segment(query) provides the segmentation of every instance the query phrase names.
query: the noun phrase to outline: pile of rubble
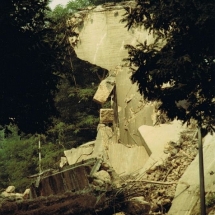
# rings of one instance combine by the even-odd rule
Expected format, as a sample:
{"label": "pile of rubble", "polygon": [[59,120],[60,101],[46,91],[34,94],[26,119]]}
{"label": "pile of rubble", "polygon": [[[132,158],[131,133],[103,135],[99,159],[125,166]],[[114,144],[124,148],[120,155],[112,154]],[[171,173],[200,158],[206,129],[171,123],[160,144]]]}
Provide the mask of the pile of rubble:
{"label": "pile of rubble", "polygon": [[[156,163],[147,170],[141,175],[136,174],[128,176],[124,179],[124,188],[122,187],[124,195],[126,198],[128,203],[128,207],[126,211],[121,212],[121,214],[137,215],[138,214],[166,214],[171,206],[171,203],[174,197],[175,192],[178,181],[181,177],[186,169],[196,156],[198,152],[197,140],[193,131],[186,131],[181,134],[180,141],[176,143],[172,142],[167,143],[165,147],[164,152],[168,155],[166,159]],[[190,186],[184,182],[185,190]]]}
{"label": "pile of rubble", "polygon": [[27,189],[23,192],[25,193],[16,193],[15,190],[15,186],[8,186],[0,195],[0,200],[18,200],[29,199],[30,197],[30,189]]}
{"label": "pile of rubble", "polygon": [[[20,205],[29,205],[25,213],[32,214],[40,214],[42,210],[46,210],[46,214],[50,214],[54,211],[59,211],[62,207],[66,207],[65,211],[70,211],[69,214],[73,214],[71,206],[74,203],[72,195],[80,204],[77,210],[83,210],[83,214],[92,214],[103,215],[109,214],[121,215],[162,214],[166,214],[171,206],[171,203],[174,197],[177,184],[185,170],[195,157],[198,151],[197,142],[193,131],[191,132],[187,131],[181,134],[180,142],[170,142],[166,144],[164,151],[167,155],[167,157],[161,161],[155,163],[143,173],[136,172],[136,173],[129,175],[119,176],[112,167],[101,159],[98,159],[96,163],[91,170],[91,174],[88,175],[89,187],[86,189],[78,191],[68,191],[70,198],[64,194],[64,196],[56,195],[46,196],[41,196],[35,199],[28,199],[31,191],[28,189],[22,194],[14,192],[16,187],[10,185],[6,190],[1,193],[1,211],[7,211],[4,205],[6,204],[17,204],[14,210],[15,214],[23,212],[21,206],[18,206],[18,201]],[[91,212],[89,213],[89,207],[87,213],[83,204],[83,198],[87,199],[89,195],[94,199],[90,207]],[[35,212],[35,208],[31,208],[31,205],[37,203],[37,207],[38,213]],[[65,200],[68,204],[66,206],[62,206],[60,203]],[[58,207],[55,203],[55,207],[51,203],[57,201]],[[189,187],[189,185],[184,183],[185,189]]]}

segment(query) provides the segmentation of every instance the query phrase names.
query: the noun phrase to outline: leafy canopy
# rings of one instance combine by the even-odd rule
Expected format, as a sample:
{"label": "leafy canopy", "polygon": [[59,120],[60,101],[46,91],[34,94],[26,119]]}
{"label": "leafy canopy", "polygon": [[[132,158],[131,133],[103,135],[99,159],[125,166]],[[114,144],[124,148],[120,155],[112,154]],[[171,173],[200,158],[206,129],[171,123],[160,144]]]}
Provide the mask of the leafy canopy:
{"label": "leafy canopy", "polygon": [[60,35],[63,32],[58,32],[52,21],[47,15],[49,10],[48,6],[49,0],[37,0],[33,1],[17,0],[1,0],[0,15],[0,57],[1,61],[0,70],[0,124],[4,125],[12,122],[18,125],[21,130],[28,133],[32,133],[36,132],[40,133],[45,131],[51,122],[50,116],[58,115],[54,104],[54,96],[57,91],[57,84],[59,79],[58,74],[64,72],[64,62],[65,48],[67,45]]}
{"label": "leafy canopy", "polygon": [[[135,47],[127,45],[129,55],[128,59],[133,70],[132,81],[137,83],[140,91],[148,101],[160,101],[159,109],[166,114],[171,119],[177,118],[189,123],[190,119],[196,119],[199,126],[202,126],[212,131],[215,124],[215,27],[215,5],[213,0],[207,0],[203,1],[199,0],[159,0],[138,0],[136,7],[132,9],[128,8],[123,21],[127,21],[127,27],[138,26],[143,26],[156,37],[154,44],[140,44]],[[164,40],[163,45],[159,47],[161,40]]]}

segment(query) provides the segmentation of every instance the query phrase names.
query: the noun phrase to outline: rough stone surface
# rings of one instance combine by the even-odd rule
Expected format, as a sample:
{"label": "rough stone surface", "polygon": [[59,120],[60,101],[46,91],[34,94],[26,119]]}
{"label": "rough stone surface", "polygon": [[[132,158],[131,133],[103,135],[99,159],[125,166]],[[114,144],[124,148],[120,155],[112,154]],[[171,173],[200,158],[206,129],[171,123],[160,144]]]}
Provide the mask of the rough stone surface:
{"label": "rough stone surface", "polygon": [[97,102],[102,104],[102,103],[106,102],[112,91],[115,85],[115,77],[111,76],[107,77],[106,79],[102,80],[98,87],[98,88],[93,98],[93,100]]}
{"label": "rough stone surface", "polygon": [[[185,215],[183,214],[191,215],[193,209],[198,203],[197,207],[200,208],[199,203],[200,194],[199,191],[199,164],[198,157],[197,155],[189,167],[188,167],[183,175],[180,179],[181,182],[186,182],[189,186],[190,187],[186,189],[186,187],[182,184],[178,184],[176,191],[174,201],[173,199],[172,206],[168,214],[171,215]],[[211,192],[215,192],[215,178],[213,173],[215,173],[215,149],[214,151],[215,143],[215,136],[209,135],[207,135],[204,139],[203,145],[204,163],[205,186],[205,191],[206,193]],[[187,154],[187,160],[194,157],[192,150],[190,150]]]}
{"label": "rough stone surface", "polygon": [[140,197],[134,197],[130,199],[129,199],[128,203],[128,207],[127,212],[131,215],[143,214],[147,214],[151,211],[150,210],[151,207],[149,203],[145,201],[143,196],[138,196]]}
{"label": "rough stone surface", "polygon": [[[121,7],[113,6],[110,8],[104,4],[103,6],[99,6],[92,10],[87,12],[89,13],[85,15],[84,21],[81,27],[77,28],[77,33],[78,31],[80,37],[80,41],[75,48],[77,54],[81,59],[86,60],[92,63],[107,69],[112,70],[118,65],[124,64],[123,59],[128,56],[127,51],[123,46],[127,44],[135,45],[138,41],[143,42],[147,39],[149,43],[153,40],[152,35],[147,35],[149,34],[141,29],[131,29],[128,31],[125,27],[125,23],[120,22],[125,11],[122,4]],[[134,2],[127,2],[126,5],[134,4]]]}
{"label": "rough stone surface", "polygon": [[[109,5],[105,4],[97,7],[91,10],[86,14],[82,24],[77,31],[79,34],[80,39],[75,48],[78,57],[109,70],[110,75],[116,76],[116,88],[113,92],[114,102],[114,108],[115,126],[120,131],[119,141],[125,145],[135,145],[142,146],[142,141],[138,133],[138,127],[144,124],[149,125],[154,125],[151,116],[153,114],[154,108],[152,104],[148,105],[144,103],[142,96],[139,94],[137,85],[131,83],[130,77],[131,73],[128,67],[123,60],[124,58],[128,57],[128,53],[124,46],[127,44],[134,45],[140,42],[144,42],[146,39],[149,44],[154,40],[153,36],[146,31],[140,28],[132,28],[128,31],[125,27],[125,23],[120,22],[125,12],[124,7],[125,6],[131,7],[136,3],[133,1],[128,2],[123,2],[119,4]],[[103,81],[93,99],[101,103],[107,100],[107,99],[110,94],[110,90],[107,88],[106,81]]]}
{"label": "rough stone surface", "polygon": [[114,110],[112,109],[100,109],[100,123],[113,123],[114,119]]}
{"label": "rough stone surface", "polygon": [[15,190],[15,186],[8,186],[6,190],[4,190],[8,193],[13,193]]}

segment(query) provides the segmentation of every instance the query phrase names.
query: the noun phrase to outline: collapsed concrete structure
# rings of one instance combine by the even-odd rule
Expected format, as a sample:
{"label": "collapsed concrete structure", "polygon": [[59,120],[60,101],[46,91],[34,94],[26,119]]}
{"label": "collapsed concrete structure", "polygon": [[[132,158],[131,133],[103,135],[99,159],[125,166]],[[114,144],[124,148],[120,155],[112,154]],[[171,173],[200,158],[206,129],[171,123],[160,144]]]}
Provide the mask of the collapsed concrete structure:
{"label": "collapsed concrete structure", "polygon": [[[117,4],[110,3],[95,7],[82,10],[68,21],[68,24],[76,25],[79,37],[70,38],[71,43],[74,47],[78,57],[109,70],[109,76],[101,82],[96,93],[93,98],[95,102],[103,103],[110,99],[112,105],[107,109],[100,109],[100,122],[96,139],[77,148],[73,148],[64,152],[66,156],[62,158],[61,167],[67,164],[61,171],[47,176],[43,176],[34,190],[34,196],[56,194],[72,190],[82,190],[94,186],[94,189],[100,189],[108,190],[108,184],[112,183],[116,188],[126,184],[130,185],[124,189],[125,194],[132,187],[136,189],[136,195],[140,195],[140,191],[135,182],[141,185],[143,190],[147,190],[155,201],[147,202],[140,196],[132,196],[130,203],[134,209],[140,211],[140,204],[145,213],[151,211],[164,214],[168,207],[169,214],[176,214],[181,215],[188,214],[192,214],[193,209],[198,203],[199,199],[198,195],[193,196],[193,192],[198,192],[198,186],[197,148],[195,136],[195,130],[189,129],[188,134],[190,143],[188,144],[185,139],[181,139],[180,133],[186,132],[187,128],[177,121],[170,122],[167,124],[159,124],[155,125],[157,121],[155,109],[155,105],[146,103],[138,91],[138,87],[130,81],[130,70],[122,60],[127,57],[127,52],[123,46],[129,44],[134,45],[145,40],[149,43],[153,41],[153,36],[148,34],[144,29],[132,28],[128,31],[120,21],[125,13],[124,7],[133,7],[134,1]],[[206,180],[206,193],[215,192],[214,181],[210,176],[210,180]],[[207,160],[213,163],[205,171],[215,172],[214,165],[215,161]],[[213,135],[209,142],[210,147],[215,143]],[[195,175],[195,184],[190,181],[192,177],[190,174]],[[147,183],[157,185],[153,187],[147,185]],[[192,167],[187,168],[193,160]],[[173,185],[169,189],[164,186]],[[135,214],[131,209],[129,214]],[[192,202],[188,203],[192,196]],[[209,172],[205,172],[206,176]],[[187,203],[187,207],[183,206]],[[190,173],[195,170],[195,173]]]}
{"label": "collapsed concrete structure", "polygon": [[167,131],[163,137],[156,136],[160,139],[160,144],[148,144],[145,140],[145,126],[150,128],[156,124],[157,120],[154,104],[145,102],[142,95],[138,91],[138,86],[130,81],[131,71],[123,60],[129,56],[125,47],[126,44],[135,45],[146,40],[149,45],[154,41],[153,35],[141,28],[131,28],[129,31],[121,21],[125,12],[125,7],[133,7],[135,2],[131,1],[129,2],[122,2],[118,4],[112,3],[105,4],[92,8],[84,9],[70,19],[70,24],[74,24],[77,26],[76,30],[79,36],[74,47],[78,57],[104,68],[109,71],[109,76],[104,79],[100,84],[93,100],[101,104],[105,102],[110,98],[112,106],[108,109],[100,109],[100,123],[98,126],[98,134],[95,143],[94,148],[88,144],[77,149],[72,149],[64,153],[70,165],[75,163],[75,160],[93,157],[101,157],[112,166],[118,175],[130,174],[142,168],[152,154],[156,154],[158,150],[162,151],[162,145],[171,140],[176,142],[179,137],[179,133],[185,129],[180,122],[170,122],[162,132]]}

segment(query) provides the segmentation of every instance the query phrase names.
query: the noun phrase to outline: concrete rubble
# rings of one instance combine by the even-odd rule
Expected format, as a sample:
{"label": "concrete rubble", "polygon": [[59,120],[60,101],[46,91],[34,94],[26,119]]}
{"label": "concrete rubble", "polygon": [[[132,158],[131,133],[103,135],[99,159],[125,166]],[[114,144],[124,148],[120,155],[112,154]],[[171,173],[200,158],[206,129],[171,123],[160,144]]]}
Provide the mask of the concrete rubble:
{"label": "concrete rubble", "polygon": [[[127,65],[123,63],[123,59],[127,57],[127,52],[123,46],[129,44],[133,45],[146,40],[149,44],[154,40],[153,35],[149,35],[148,32],[140,28],[132,28],[128,31],[124,28],[124,24],[120,22],[124,13],[124,7],[131,7],[136,3],[132,2],[126,2],[119,4],[106,4],[80,11],[80,15],[71,16],[70,22],[75,23],[77,32],[81,41],[75,40],[75,50],[78,56],[82,59],[98,65],[109,70],[109,76],[101,82],[93,99],[95,101],[102,104],[111,96],[111,107],[108,109],[101,109],[100,114],[100,123],[98,126],[98,133],[95,141],[85,144],[75,149],[65,151],[65,156],[69,165],[73,165],[81,161],[94,158],[97,159],[90,173],[91,179],[90,183],[98,190],[113,190],[118,189],[124,195],[125,209],[118,207],[119,211],[113,214],[136,214],[140,213],[154,214],[164,214],[174,209],[172,214],[176,214],[174,207],[178,207],[177,199],[175,193],[185,190],[190,189],[192,183],[181,179],[186,170],[196,157],[198,149],[196,135],[196,130],[185,128],[179,121],[167,122],[164,116],[161,119],[156,111],[156,104],[152,103],[146,103],[143,98],[138,92],[138,87],[131,83],[129,69]],[[77,23],[82,23],[79,27]]]}
{"label": "concrete rubble", "polygon": [[16,201],[18,200],[29,199],[30,197],[30,190],[29,188],[24,191],[24,193],[16,193],[15,190],[15,186],[8,186],[0,195],[0,201],[3,200],[9,200],[13,201],[12,200]]}
{"label": "concrete rubble", "polygon": [[[195,146],[189,146],[187,142],[182,143],[190,148],[182,152],[187,154],[187,159],[183,162],[189,162],[189,159],[194,159],[187,169],[186,167],[184,174],[180,178],[179,183],[176,190],[174,199],[172,203],[172,206],[168,214],[171,215],[176,215],[191,214],[198,213],[200,204],[199,201],[199,163],[198,158],[193,151]],[[215,193],[215,176],[214,178],[215,170],[215,152],[214,148],[215,144],[215,139],[214,135],[208,134],[204,139],[203,154],[204,152],[204,169],[205,181],[206,203],[210,195]],[[185,190],[180,182],[185,182],[189,184],[189,188]]]}
{"label": "concrete rubble", "polygon": [[[77,44],[75,48],[78,57],[105,68],[109,70],[110,74],[114,74],[116,78],[115,88],[112,92],[114,115],[113,130],[116,140],[109,143],[107,153],[111,164],[117,173],[121,176],[130,175],[130,179],[134,177],[133,186],[140,182],[139,180],[144,181],[140,192],[148,192],[146,200],[151,206],[151,211],[164,213],[169,209],[175,196],[175,190],[186,189],[192,185],[185,180],[179,180],[182,176],[186,169],[196,157],[197,151],[197,141],[195,138],[195,130],[189,129],[181,125],[181,123],[176,121],[165,124],[166,120],[165,117],[158,117],[155,108],[156,104],[147,104],[138,92],[137,86],[131,83],[129,70],[126,64],[121,61],[128,56],[123,46],[127,44],[133,45],[146,40],[149,45],[154,39],[153,35],[149,35],[148,32],[140,28],[132,28],[128,31],[124,28],[124,24],[119,21],[123,18],[124,6],[132,8],[132,6],[136,2],[125,2],[124,5],[120,4],[98,6],[89,11],[83,23],[83,28],[78,31],[80,37],[82,42]],[[135,161],[139,159],[138,153],[135,151],[132,158],[130,153],[133,149],[138,147],[142,147],[146,150],[141,152],[145,160],[138,160],[143,165],[135,166]],[[122,170],[118,164],[113,162],[115,156],[118,158],[118,162],[123,166]],[[172,208],[177,208],[178,203],[174,199]],[[120,146],[126,146],[128,151],[121,150]],[[129,170],[128,166],[133,166],[133,172]],[[121,159],[125,153],[127,155],[125,159]],[[114,146],[114,151],[110,151],[113,144]],[[115,151],[122,151],[117,155]],[[215,157],[210,155],[208,159]],[[194,169],[198,173],[196,165]],[[212,181],[208,181],[211,187]],[[191,181],[193,177],[189,174]],[[104,96],[105,101],[108,96]],[[172,214],[176,214],[176,209]],[[126,163],[126,166],[122,165]]]}
{"label": "concrete rubble", "polygon": [[107,99],[110,95],[115,85],[115,77],[111,75],[109,76],[103,80],[101,82],[99,86],[98,87],[97,91],[94,96],[93,99],[95,101],[102,104],[102,103],[106,102]]}
{"label": "concrete rubble", "polygon": [[[128,31],[120,21],[125,11],[123,6],[133,6],[135,1],[116,4],[106,4],[95,7],[86,8],[75,14],[68,21],[67,25],[74,25],[79,35],[69,39],[79,57],[109,70],[109,76],[102,80],[93,98],[95,102],[102,104],[111,98],[111,107],[100,110],[100,122],[98,126],[96,139],[81,146],[64,151],[64,157],[61,158],[59,170],[50,170],[37,176],[37,181],[32,186],[30,192],[22,193],[22,198],[29,195],[35,199],[59,195],[71,199],[78,194],[82,198],[82,194],[91,196],[86,201],[90,207],[85,214],[132,215],[144,214],[195,215],[194,211],[199,209],[198,180],[198,144],[196,136],[196,129],[184,127],[179,121],[168,122],[164,125],[162,120],[158,121],[155,103],[146,103],[138,91],[138,87],[131,83],[129,69],[123,62],[127,55],[124,45],[129,44],[134,45],[147,39],[149,43],[153,41],[153,36],[142,29],[132,29]],[[206,196],[215,191],[215,183],[213,175],[215,171],[215,156],[214,151],[215,137],[208,135],[204,140],[205,171],[206,183]],[[14,191],[12,186],[1,195],[12,195]],[[213,214],[214,209],[209,209],[209,215]],[[56,200],[58,204],[62,202]],[[68,201],[68,205],[73,204]],[[74,208],[78,205],[74,203]]]}

